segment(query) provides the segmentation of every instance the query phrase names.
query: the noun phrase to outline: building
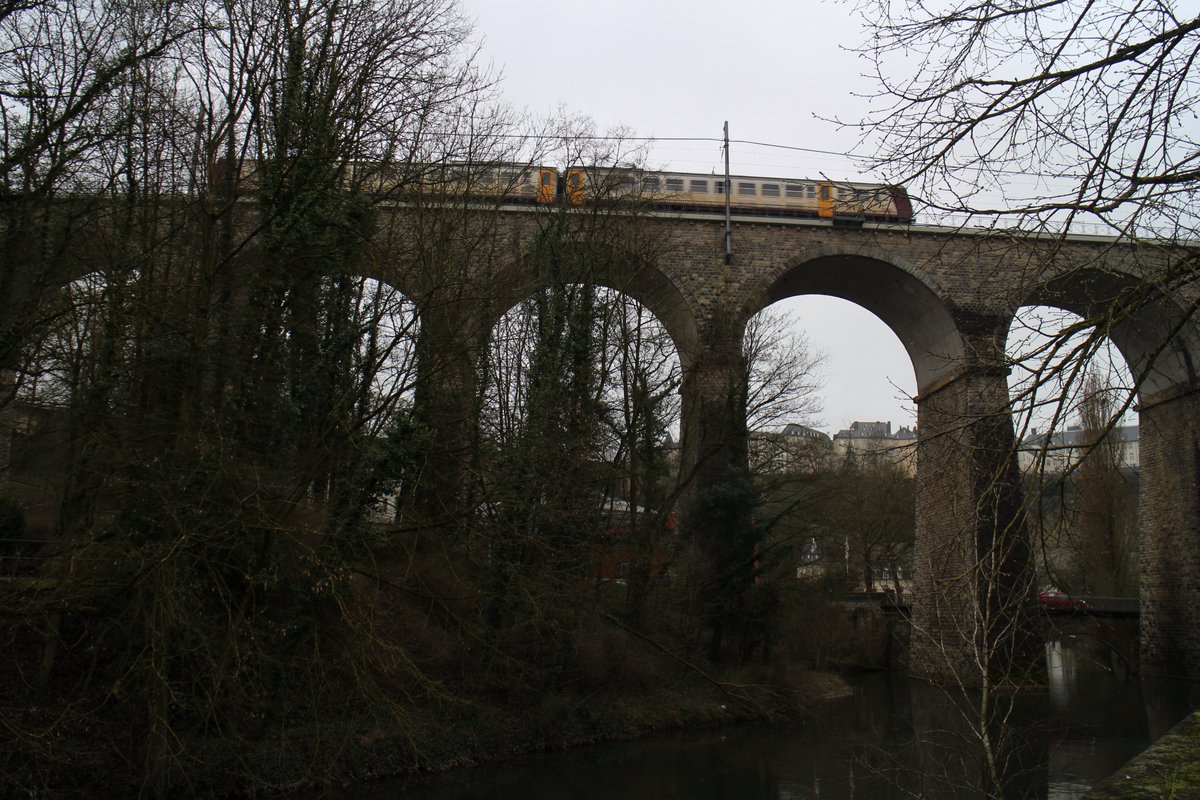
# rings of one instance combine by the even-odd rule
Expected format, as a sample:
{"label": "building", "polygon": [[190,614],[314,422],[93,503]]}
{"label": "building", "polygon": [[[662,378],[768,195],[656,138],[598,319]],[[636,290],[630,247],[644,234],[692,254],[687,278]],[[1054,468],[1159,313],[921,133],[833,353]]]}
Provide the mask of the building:
{"label": "building", "polygon": [[643,578],[651,581],[666,578],[672,549],[668,544],[678,527],[674,513],[659,514],[640,507],[630,505],[627,501],[608,497],[605,502],[605,517],[606,535],[593,556],[594,573],[598,583],[612,581],[623,582],[630,577],[632,570],[641,569]]}
{"label": "building", "polygon": [[890,422],[878,421],[871,422],[855,421],[849,427],[838,432],[832,437],[833,457],[839,461],[852,457],[867,460],[887,460],[902,466],[908,474],[914,475],[916,470],[917,431],[904,425],[893,433]]}
{"label": "building", "polygon": [[801,424],[792,423],[784,426],[782,430],[775,432],[758,432],[751,434],[749,442],[750,460],[753,469],[758,472],[782,473],[787,472],[802,472],[811,473],[828,466],[832,463],[833,443],[830,437],[823,432]]}
{"label": "building", "polygon": [[[1039,433],[1035,428],[1019,445],[1018,461],[1022,471],[1029,472],[1043,464],[1045,472],[1054,473],[1062,472],[1075,465],[1088,451],[1093,444],[1095,432],[1086,430],[1080,425],[1073,425],[1062,431],[1054,431],[1047,434]],[[1109,441],[1115,441],[1120,468],[1132,468],[1140,467],[1139,430],[1137,425],[1114,426],[1107,435]]]}

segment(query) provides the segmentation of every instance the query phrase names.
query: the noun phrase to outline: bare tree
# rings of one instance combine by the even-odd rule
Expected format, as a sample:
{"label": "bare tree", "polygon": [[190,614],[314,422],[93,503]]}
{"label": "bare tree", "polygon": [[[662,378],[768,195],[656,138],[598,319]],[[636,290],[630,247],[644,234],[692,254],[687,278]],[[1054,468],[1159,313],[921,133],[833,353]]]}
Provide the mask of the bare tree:
{"label": "bare tree", "polygon": [[747,373],[745,377],[747,428],[751,436],[777,428],[789,423],[809,424],[821,411],[819,394],[823,355],[814,351],[793,317],[767,309],[754,316],[747,324],[742,347],[747,366]]}
{"label": "bare tree", "polygon": [[1047,563],[1052,581],[1071,593],[1116,596],[1137,596],[1137,494],[1136,477],[1128,467],[1122,428],[1113,426],[1113,393],[1106,378],[1094,371],[1088,374],[1078,411],[1080,423],[1074,432],[1078,439],[1068,443],[1066,462],[1056,478],[1061,490],[1063,522],[1047,555],[1058,556]]}
{"label": "bare tree", "polygon": [[[881,110],[869,121],[871,138],[882,146],[881,164],[907,182],[934,209],[983,214],[1016,213],[1041,221],[1093,222],[1112,232],[1133,235],[1151,232],[1180,235],[1194,229],[1197,142],[1190,115],[1200,86],[1195,57],[1200,21],[1169,0],[1020,2],[1001,4],[977,0],[963,0],[936,6],[921,2],[886,3],[860,2],[872,44],[865,51],[875,64]],[[913,70],[896,69],[898,58],[913,64]]]}
{"label": "bare tree", "polygon": [[826,515],[825,528],[834,535],[828,543],[835,550],[840,545],[845,545],[849,585],[856,591],[872,592],[883,586],[900,598],[904,593],[902,580],[911,569],[911,553],[914,534],[915,480],[902,466],[886,459],[863,461],[847,459],[830,479],[834,482],[828,501],[823,506]]}

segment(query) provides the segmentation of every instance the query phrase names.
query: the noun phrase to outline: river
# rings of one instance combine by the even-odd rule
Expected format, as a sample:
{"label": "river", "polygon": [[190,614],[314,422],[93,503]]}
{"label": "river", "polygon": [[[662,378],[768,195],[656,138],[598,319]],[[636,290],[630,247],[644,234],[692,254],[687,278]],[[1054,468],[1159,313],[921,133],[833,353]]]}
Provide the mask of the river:
{"label": "river", "polygon": [[[667,734],[647,739],[549,754],[432,777],[397,779],[361,785],[328,797],[380,800],[402,796],[407,800],[561,800],[683,798],[690,800],[742,800],[940,798],[976,797],[984,775],[977,742],[958,703],[941,690],[894,673],[855,677],[854,695],[829,706],[803,724],[784,726],[753,725]],[[999,768],[1004,777],[1005,797],[1074,800],[1147,746],[1200,702],[1196,685],[1133,679],[1102,653],[1069,642],[1047,646],[1048,690],[1025,695],[1014,707],[1007,726],[994,726],[989,734],[996,741],[1012,741],[1011,757]]]}

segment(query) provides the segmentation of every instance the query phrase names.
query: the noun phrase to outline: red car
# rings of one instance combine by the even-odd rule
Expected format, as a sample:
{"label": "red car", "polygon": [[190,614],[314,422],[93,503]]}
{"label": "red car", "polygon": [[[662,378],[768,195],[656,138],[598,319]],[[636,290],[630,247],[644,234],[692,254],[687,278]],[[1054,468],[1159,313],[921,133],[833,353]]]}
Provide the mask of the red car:
{"label": "red car", "polygon": [[1037,598],[1038,603],[1056,608],[1077,609],[1083,609],[1087,608],[1087,603],[1085,599],[1072,597],[1066,593],[1054,588],[1040,591]]}

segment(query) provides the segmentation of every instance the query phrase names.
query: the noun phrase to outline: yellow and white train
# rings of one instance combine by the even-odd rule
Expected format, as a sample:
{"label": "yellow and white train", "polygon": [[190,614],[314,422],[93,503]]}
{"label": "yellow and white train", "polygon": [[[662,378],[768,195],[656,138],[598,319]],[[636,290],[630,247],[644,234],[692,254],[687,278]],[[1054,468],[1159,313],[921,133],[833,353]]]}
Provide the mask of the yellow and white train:
{"label": "yellow and white train", "polygon": [[[415,188],[450,195],[476,197],[515,203],[580,205],[616,200],[633,200],[651,208],[716,213],[725,210],[727,190],[731,209],[739,215],[782,216],[906,223],[913,222],[912,205],[904,187],[820,179],[798,179],[739,176],[724,177],[708,174],[667,172],[615,167],[574,167],[563,169],[537,165],[453,163],[427,166],[418,171],[405,171],[404,181],[367,166],[358,175],[360,188],[381,193]],[[242,162],[239,183],[242,190],[257,189],[257,163]],[[225,175],[220,163],[217,172]]]}
{"label": "yellow and white train", "polygon": [[614,168],[570,168],[563,170],[547,166],[502,165],[495,167],[472,166],[463,170],[455,182],[466,182],[475,193],[523,202],[582,204],[608,198],[636,198],[648,205],[686,211],[724,211],[727,189],[730,193],[730,207],[739,214],[857,219],[911,223],[912,205],[903,187],[819,179],[789,179],[731,175],[728,188],[724,176]]}

